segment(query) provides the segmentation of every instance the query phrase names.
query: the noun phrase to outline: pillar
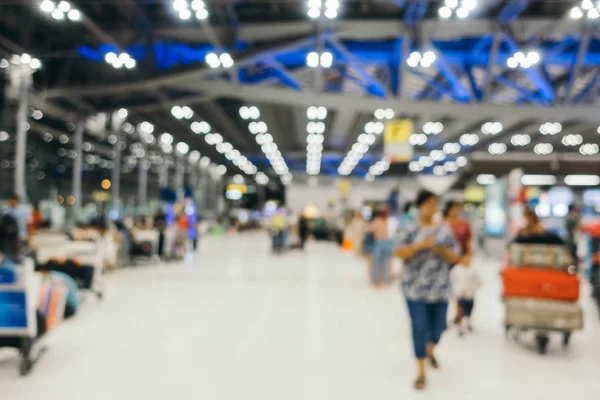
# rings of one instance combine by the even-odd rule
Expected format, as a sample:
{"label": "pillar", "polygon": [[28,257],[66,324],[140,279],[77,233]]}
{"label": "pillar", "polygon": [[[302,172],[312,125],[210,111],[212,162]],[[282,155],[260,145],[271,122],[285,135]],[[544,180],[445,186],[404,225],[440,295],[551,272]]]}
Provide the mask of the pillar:
{"label": "pillar", "polygon": [[18,83],[17,91],[18,105],[18,110],[16,116],[16,131],[17,135],[15,161],[14,190],[15,194],[19,196],[24,202],[27,198],[26,177],[26,157],[27,135],[27,126],[28,94],[32,81],[32,69],[27,65],[16,65],[11,71],[11,80]]}
{"label": "pillar", "polygon": [[147,197],[148,175],[149,163],[146,158],[146,155],[139,160],[138,169],[138,205],[143,214],[146,212],[147,205]]}
{"label": "pillar", "polygon": [[82,202],[82,171],[83,159],[82,152],[83,136],[85,124],[84,119],[79,118],[76,123],[74,142],[74,149],[76,153],[76,157],[73,161],[72,190],[72,196],[74,197],[75,201],[72,208],[72,223],[76,224],[80,216]]}
{"label": "pillar", "polygon": [[174,177],[175,188],[177,195],[177,201],[182,202],[184,198],[185,171],[185,166],[181,158],[177,157],[175,160],[175,179]]}
{"label": "pillar", "polygon": [[122,125],[123,121],[115,111],[112,116],[112,127],[111,125],[112,134],[116,136],[117,139],[113,147],[113,150],[115,154],[114,161],[114,167],[111,172],[111,187],[112,217],[120,217],[121,200],[120,197],[120,184],[122,157],[121,140],[122,142]]}
{"label": "pillar", "polygon": [[159,173],[159,185],[161,189],[162,189],[169,186],[169,167],[170,161],[169,159],[165,157]]}

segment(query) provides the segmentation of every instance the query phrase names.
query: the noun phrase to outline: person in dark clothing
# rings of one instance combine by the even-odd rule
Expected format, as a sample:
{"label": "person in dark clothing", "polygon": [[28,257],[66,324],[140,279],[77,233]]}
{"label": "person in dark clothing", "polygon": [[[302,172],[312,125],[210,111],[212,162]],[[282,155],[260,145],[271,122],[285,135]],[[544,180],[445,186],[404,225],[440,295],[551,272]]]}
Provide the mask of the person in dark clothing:
{"label": "person in dark clothing", "polygon": [[576,260],[578,259],[577,252],[577,234],[580,228],[580,213],[578,209],[572,204],[569,207],[569,212],[566,218],[566,232],[567,234],[566,239],[567,245],[571,252],[573,259]]}
{"label": "person in dark clothing", "polygon": [[304,250],[306,240],[307,240],[309,233],[309,222],[308,220],[304,214],[302,214],[298,222],[298,231],[300,242],[300,248]]}
{"label": "person in dark clothing", "polygon": [[164,253],[165,232],[167,223],[166,215],[162,208],[159,208],[154,218],[154,227],[159,230],[158,250],[158,256],[162,258]]}

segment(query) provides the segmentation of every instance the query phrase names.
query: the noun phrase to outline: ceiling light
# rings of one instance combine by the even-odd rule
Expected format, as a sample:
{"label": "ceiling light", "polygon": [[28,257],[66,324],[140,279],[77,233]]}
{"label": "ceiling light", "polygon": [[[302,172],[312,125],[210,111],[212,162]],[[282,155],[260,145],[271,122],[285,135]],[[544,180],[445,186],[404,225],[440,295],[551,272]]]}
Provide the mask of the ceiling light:
{"label": "ceiling light", "polygon": [[445,143],[443,147],[443,149],[444,153],[449,154],[456,154],[459,152],[460,152],[461,147],[460,146],[458,143]]}
{"label": "ceiling light", "polygon": [[208,18],[209,16],[209,12],[205,9],[203,8],[197,11],[196,11],[195,15],[198,20],[204,20]]}
{"label": "ceiling light", "polygon": [[423,170],[423,166],[418,162],[416,161],[411,161],[409,164],[409,170],[413,172],[419,172]]}
{"label": "ceiling light", "polygon": [[481,174],[477,176],[477,183],[480,185],[490,185],[495,183],[497,178],[493,175],[489,174]]}
{"label": "ceiling light", "polygon": [[421,156],[420,158],[419,156],[419,163],[424,167],[430,167],[433,165],[434,161],[429,157],[425,156]]}
{"label": "ceiling light", "polygon": [[427,135],[426,135],[422,133],[420,134],[411,134],[409,137],[409,144],[413,145],[414,146],[420,146],[424,145],[427,141]]}
{"label": "ceiling light", "polygon": [[499,122],[488,122],[484,124],[483,124],[481,129],[484,134],[488,134],[495,135],[499,133],[503,130],[503,125]]}
{"label": "ceiling light", "polygon": [[572,186],[596,186],[600,185],[600,176],[596,175],[567,175],[564,179],[565,184]]}
{"label": "ceiling light", "polygon": [[326,68],[328,68],[332,66],[333,62],[333,57],[331,53],[329,52],[325,52],[321,54],[320,61],[321,67]]}
{"label": "ceiling light", "polygon": [[467,165],[468,162],[466,157],[462,156],[458,156],[456,160],[457,164],[459,167],[463,167]]}
{"label": "ceiling light", "polygon": [[113,68],[118,69],[122,68],[124,65],[128,69],[133,69],[136,65],[136,61],[129,54],[125,52],[118,54],[118,55],[112,52],[110,52],[105,55],[105,61],[110,64]]}
{"label": "ceiling light", "polygon": [[551,186],[555,184],[557,180],[555,176],[551,175],[523,175],[521,178],[521,183],[526,186]]}
{"label": "ceiling light", "polygon": [[577,146],[582,144],[583,142],[583,137],[579,134],[570,134],[563,136],[563,137],[561,141],[563,145],[568,146]]}
{"label": "ceiling light", "polygon": [[554,135],[561,132],[562,130],[562,126],[560,123],[556,122],[557,123],[546,122],[540,126],[540,132],[544,135]]}
{"label": "ceiling light", "polygon": [[441,7],[438,11],[439,16],[444,19],[447,19],[451,17],[452,15],[452,10],[449,8],[445,6],[443,7]]}
{"label": "ceiling light", "polygon": [[185,143],[183,142],[179,142],[176,146],[176,150],[183,155],[187,154],[189,150],[189,146]]}
{"label": "ceiling light", "polygon": [[548,155],[552,153],[553,152],[553,148],[552,144],[548,143],[537,143],[534,148],[534,152],[539,155]]}
{"label": "ceiling light", "polygon": [[466,146],[473,146],[479,142],[479,136],[476,134],[467,134],[469,133],[461,135],[460,140],[459,140],[461,145]]}
{"label": "ceiling light", "polygon": [[573,19],[581,19],[584,15],[582,11],[579,7],[573,7],[570,11],[570,18]]}
{"label": "ceiling light", "polygon": [[75,9],[71,9],[68,13],[67,16],[69,20],[76,22],[81,20],[81,14],[79,10]]}
{"label": "ceiling light", "polygon": [[319,64],[319,57],[318,53],[314,52],[310,52],[307,56],[306,61],[307,66],[312,68],[316,68]]}
{"label": "ceiling light", "polygon": [[587,143],[583,145],[582,145],[579,150],[581,154],[586,155],[594,155],[598,154],[599,150],[599,148],[598,144],[592,143]]}
{"label": "ceiling light", "polygon": [[172,144],[173,142],[173,136],[168,133],[163,133],[160,138],[161,142],[165,144]]}
{"label": "ceiling light", "polygon": [[56,6],[54,2],[50,0],[45,0],[40,3],[40,8],[43,12],[48,13],[50,13],[55,10]]}
{"label": "ceiling light", "polygon": [[531,143],[531,139],[530,135],[526,134],[516,134],[511,137],[511,144],[515,146],[525,146]]}
{"label": "ceiling light", "polygon": [[60,1],[60,3],[58,5],[57,9],[63,12],[64,13],[68,12],[71,8],[71,6],[69,2],[65,1]]}
{"label": "ceiling light", "polygon": [[502,143],[492,143],[488,148],[489,153],[493,155],[500,155],[506,153],[507,149],[507,148],[506,144]]}

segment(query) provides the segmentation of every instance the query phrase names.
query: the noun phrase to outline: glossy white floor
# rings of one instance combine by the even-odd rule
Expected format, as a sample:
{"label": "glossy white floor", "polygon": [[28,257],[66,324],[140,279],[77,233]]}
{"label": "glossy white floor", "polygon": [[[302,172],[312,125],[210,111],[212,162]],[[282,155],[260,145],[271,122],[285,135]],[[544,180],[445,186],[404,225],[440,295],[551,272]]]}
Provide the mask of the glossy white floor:
{"label": "glossy white floor", "polygon": [[547,356],[539,356],[531,349],[504,339],[496,262],[480,261],[485,281],[476,309],[476,333],[461,340],[453,329],[446,333],[438,352],[442,369],[431,373],[427,392],[416,394],[411,385],[415,374],[405,305],[396,287],[378,292],[366,287],[363,263],[327,244],[311,243],[305,253],[296,252],[276,257],[269,254],[266,236],[239,235],[208,239],[191,263],[142,267],[120,271],[108,276],[109,291],[104,303],[88,302],[80,316],[56,329],[47,342],[50,348],[29,377],[19,378],[13,352],[0,351],[0,399],[15,400],[54,400],[205,399],[209,400],[268,399],[286,400],[355,399],[504,399],[585,400],[600,399],[600,321],[594,306],[585,302],[587,328],[573,337],[571,348],[564,352],[555,340]]}

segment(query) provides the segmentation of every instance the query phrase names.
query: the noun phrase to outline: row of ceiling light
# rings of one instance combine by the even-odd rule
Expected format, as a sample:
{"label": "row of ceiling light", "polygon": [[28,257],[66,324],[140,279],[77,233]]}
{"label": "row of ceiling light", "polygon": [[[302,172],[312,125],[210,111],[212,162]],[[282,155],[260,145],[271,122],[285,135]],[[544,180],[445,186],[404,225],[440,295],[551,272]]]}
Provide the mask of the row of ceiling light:
{"label": "row of ceiling light", "polygon": [[172,0],[172,6],[173,10],[177,13],[178,17],[183,20],[190,20],[193,14],[197,20],[205,20],[209,17],[209,13],[203,0]]}
{"label": "row of ceiling light", "polygon": [[321,19],[319,18],[333,19],[337,18],[339,14],[340,2],[339,0],[306,0],[307,16],[312,19]]}
{"label": "row of ceiling light", "polygon": [[242,106],[239,110],[240,117],[245,120],[252,120],[248,125],[249,132],[254,135],[257,142],[261,147],[261,149],[266,156],[274,170],[280,177],[283,183],[286,184],[290,183],[292,179],[289,169],[277,145],[274,141],[273,136],[269,133],[267,124],[263,121],[259,121],[261,113],[257,106]]}
{"label": "row of ceiling light", "polygon": [[[367,123],[364,128],[364,133],[360,134],[350,150],[346,155],[340,166],[338,168],[338,173],[345,176],[350,175],[360,161],[371,146],[376,142],[377,136],[382,134],[385,127],[381,119],[388,119],[385,115],[390,116],[389,120],[394,117],[393,110],[388,111],[384,109],[382,114],[381,109],[374,112],[374,120]],[[383,116],[385,118],[379,118]]]}
{"label": "row of ceiling light", "polygon": [[0,60],[0,69],[8,69],[11,65],[17,67],[23,65],[29,66],[33,72],[37,71],[38,69],[42,68],[42,63],[38,58],[32,57],[29,53],[24,53],[20,55],[12,55],[9,60],[2,58]]}
{"label": "row of ceiling light", "polygon": [[365,177],[365,178],[368,182],[372,181],[377,177],[388,171],[390,167],[390,162],[386,159],[382,159],[374,164],[370,167],[368,172]]}
{"label": "row of ceiling light", "polygon": [[[369,122],[365,127],[365,133],[359,136],[359,143],[362,144],[372,145],[376,139],[375,135],[382,132],[386,128],[381,121],[392,120],[396,114],[391,108],[378,108],[373,114],[378,122]],[[382,175],[390,169],[390,164],[388,160],[384,159],[378,161],[369,168],[369,172],[365,175],[365,179],[369,182],[374,181],[376,177]]]}
{"label": "row of ceiling light", "polygon": [[572,8],[569,13],[571,19],[580,19],[585,18],[589,20],[597,20],[600,16],[600,3],[594,4],[592,0],[582,0],[579,5]]}
{"label": "row of ceiling light", "polygon": [[308,175],[317,175],[320,173],[322,158],[322,154],[324,146],[324,133],[326,128],[324,120],[326,119],[328,113],[326,108],[322,106],[312,106],[307,109],[307,117],[309,121],[306,128],[307,134],[306,143],[307,141],[307,152],[306,171]]}
{"label": "row of ceiling light", "polygon": [[[211,133],[211,127],[209,123],[203,120],[195,120],[190,123],[190,130],[196,134],[203,134],[207,144],[214,146],[217,151],[224,156],[247,175],[254,175],[257,183],[262,184],[268,183],[268,177],[265,183],[264,177],[258,174],[258,168],[237,150],[232,144],[225,141],[221,134],[217,133]],[[177,119],[193,120],[195,115],[193,110],[187,106],[173,106],[170,113]]]}
{"label": "row of ceiling light", "polygon": [[66,18],[71,21],[78,22],[82,20],[82,15],[80,11],[67,1],[61,1],[57,3],[51,0],[43,0],[39,6],[41,11],[50,16],[56,20],[63,20]]}
{"label": "row of ceiling light", "polygon": [[[441,176],[451,173],[457,172],[460,168],[464,167],[468,164],[466,157],[462,156],[456,157],[456,159],[444,161],[446,157],[442,157],[437,152],[428,156],[421,156],[416,160],[409,162],[409,170],[412,172],[422,172],[425,168],[429,168],[433,167],[433,171],[434,175]],[[440,163],[443,162],[443,164],[434,165]]]}
{"label": "row of ceiling light", "polygon": [[[565,146],[580,146],[579,149],[580,154],[585,155],[594,155],[598,154],[599,150],[598,144],[592,143],[581,144],[582,140],[581,135],[567,135],[562,141]],[[550,143],[546,143],[542,142],[535,145],[533,150],[536,155],[548,155],[553,153],[555,147]],[[505,143],[497,142],[489,145],[488,152],[493,155],[501,155],[506,153],[508,149],[507,145]],[[515,146],[528,146],[531,142],[529,135],[518,134],[511,137],[511,143]]]}
{"label": "row of ceiling light", "polygon": [[448,19],[454,15],[458,18],[463,19],[469,17],[470,13],[476,9],[477,5],[477,0],[445,0],[444,5],[440,7],[438,11],[438,15],[443,19]]}
{"label": "row of ceiling light", "polygon": [[[552,186],[556,185],[558,181],[557,177],[553,175],[537,174],[526,174],[521,177],[521,184],[525,186]],[[600,176],[596,175],[566,175],[563,181],[567,186],[596,186],[600,184]],[[494,184],[497,180],[497,176],[490,174],[481,174],[477,176],[476,180],[479,185],[489,185]]]}

